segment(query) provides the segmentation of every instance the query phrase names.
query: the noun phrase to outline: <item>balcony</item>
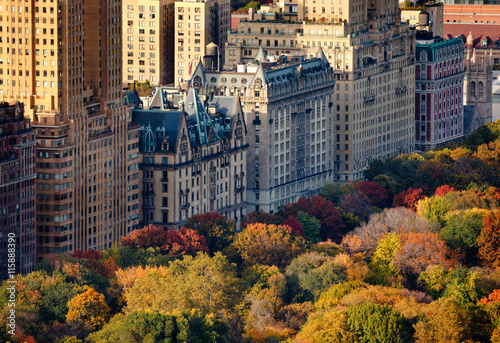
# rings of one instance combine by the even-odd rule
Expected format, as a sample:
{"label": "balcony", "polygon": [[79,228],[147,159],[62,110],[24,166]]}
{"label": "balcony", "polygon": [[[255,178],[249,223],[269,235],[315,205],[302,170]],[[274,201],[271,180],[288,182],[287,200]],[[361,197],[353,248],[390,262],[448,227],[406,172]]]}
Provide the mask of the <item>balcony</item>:
{"label": "balcony", "polygon": [[376,98],[374,94],[369,94],[365,96],[364,97],[364,101],[366,102],[375,101]]}

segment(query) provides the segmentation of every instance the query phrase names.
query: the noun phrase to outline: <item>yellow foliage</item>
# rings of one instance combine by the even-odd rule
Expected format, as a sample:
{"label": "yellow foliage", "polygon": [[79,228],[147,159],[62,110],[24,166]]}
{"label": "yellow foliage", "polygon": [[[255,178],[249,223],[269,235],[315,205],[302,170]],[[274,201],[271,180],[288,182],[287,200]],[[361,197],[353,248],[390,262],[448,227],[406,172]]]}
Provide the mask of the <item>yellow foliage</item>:
{"label": "yellow foliage", "polygon": [[89,288],[88,290],[72,298],[68,303],[68,312],[66,316],[67,323],[78,319],[90,325],[95,329],[101,328],[110,318],[110,308],[105,301],[104,295],[96,291],[92,288]]}

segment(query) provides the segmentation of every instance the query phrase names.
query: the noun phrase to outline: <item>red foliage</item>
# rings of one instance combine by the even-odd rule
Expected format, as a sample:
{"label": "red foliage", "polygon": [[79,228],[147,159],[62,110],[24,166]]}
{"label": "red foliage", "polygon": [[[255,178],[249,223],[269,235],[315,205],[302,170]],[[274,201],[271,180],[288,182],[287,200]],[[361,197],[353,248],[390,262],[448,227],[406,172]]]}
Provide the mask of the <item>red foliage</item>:
{"label": "red foliage", "polygon": [[242,230],[243,229],[247,226],[251,224],[259,223],[266,224],[273,224],[277,225],[280,221],[279,217],[276,215],[267,213],[262,210],[258,211],[256,211],[248,213],[247,215],[243,217],[241,225]]}
{"label": "red foliage", "polygon": [[479,258],[487,265],[494,268],[500,267],[500,209],[495,212],[483,218],[483,226],[480,234],[477,240],[478,245],[479,249]]}
{"label": "red foliage", "polygon": [[396,207],[404,206],[414,211],[416,210],[416,205],[418,201],[425,198],[425,196],[421,188],[415,189],[411,187],[406,190],[400,193],[394,197],[393,202],[393,206]]}
{"label": "red foliage", "polygon": [[287,226],[291,229],[290,233],[294,236],[304,236],[302,226],[298,220],[293,216],[292,216],[288,218],[288,219],[281,223],[281,226]]}
{"label": "red foliage", "polygon": [[385,201],[386,201],[388,196],[387,191],[378,184],[378,183],[370,181],[362,181],[354,185],[356,191],[362,194],[369,199],[372,206],[377,206],[381,205]]}
{"label": "red foliage", "polygon": [[486,297],[480,300],[479,303],[485,304],[486,305],[490,304],[494,302],[500,302],[500,289],[496,289]]}
{"label": "red foliage", "polygon": [[72,254],[72,256],[80,259],[97,260],[99,260],[102,258],[102,254],[101,252],[97,250],[90,249],[83,252],[80,250],[76,250],[74,254]]}
{"label": "red foliage", "polygon": [[438,187],[435,191],[434,196],[443,196],[450,192],[454,192],[457,190],[453,187],[448,186],[450,185],[445,185]]}
{"label": "red foliage", "polygon": [[321,223],[321,236],[323,240],[329,239],[340,240],[342,236],[342,231],[344,227],[341,216],[337,208],[333,204],[332,202],[321,196],[314,196],[310,199],[300,198],[294,207],[296,213],[303,211],[312,216],[316,217]]}
{"label": "red foliage", "polygon": [[162,248],[166,252],[173,255],[196,255],[200,251],[208,253],[208,248],[207,243],[205,237],[198,234],[197,231],[183,227],[178,230],[167,230],[166,241]]}
{"label": "red foliage", "polygon": [[17,339],[16,341],[24,343],[37,343],[37,342],[34,338],[34,337],[27,335],[16,329],[14,333],[14,334]]}
{"label": "red foliage", "polygon": [[161,227],[150,224],[139,230],[134,230],[129,237],[122,238],[121,243],[122,246],[128,246],[132,249],[153,247],[154,248],[163,246],[165,242],[167,230]]}

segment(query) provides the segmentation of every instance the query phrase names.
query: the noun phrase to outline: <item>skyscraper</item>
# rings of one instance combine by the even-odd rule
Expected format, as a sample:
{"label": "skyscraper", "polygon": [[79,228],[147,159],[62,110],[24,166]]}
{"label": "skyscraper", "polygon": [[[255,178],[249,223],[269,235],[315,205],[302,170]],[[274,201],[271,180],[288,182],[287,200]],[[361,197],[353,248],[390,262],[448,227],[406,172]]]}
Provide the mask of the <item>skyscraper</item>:
{"label": "skyscraper", "polygon": [[85,1],[27,1],[20,6],[4,0],[0,0],[0,9],[3,21],[0,50],[0,100],[18,99],[25,103],[27,115],[32,118],[38,141],[37,162],[37,209],[38,257],[81,249],[103,249],[129,232],[138,224],[138,146],[138,128],[131,126],[131,109],[123,104],[121,88],[122,63],[121,46],[121,1],[109,0],[105,4],[97,0]]}

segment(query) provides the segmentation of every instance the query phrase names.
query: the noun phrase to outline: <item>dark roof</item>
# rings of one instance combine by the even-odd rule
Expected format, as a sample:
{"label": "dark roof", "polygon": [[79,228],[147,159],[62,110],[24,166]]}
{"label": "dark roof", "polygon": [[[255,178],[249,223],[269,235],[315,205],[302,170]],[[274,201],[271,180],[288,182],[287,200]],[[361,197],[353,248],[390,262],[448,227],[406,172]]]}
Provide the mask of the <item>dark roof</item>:
{"label": "dark roof", "polygon": [[143,103],[135,89],[131,91],[127,92],[125,98],[125,103],[126,105],[130,104],[134,104],[135,106],[135,108],[142,108],[142,105]]}
{"label": "dark roof", "polygon": [[[140,124],[144,128],[150,125],[152,131],[156,133],[157,129],[165,128],[165,136],[168,136],[171,151],[173,150],[176,144],[178,131],[182,115],[182,111],[168,111],[148,110],[134,109],[132,112],[132,124]],[[163,137],[157,137],[156,144],[156,151],[160,151]],[[140,139],[140,143],[142,143],[142,139]]]}

